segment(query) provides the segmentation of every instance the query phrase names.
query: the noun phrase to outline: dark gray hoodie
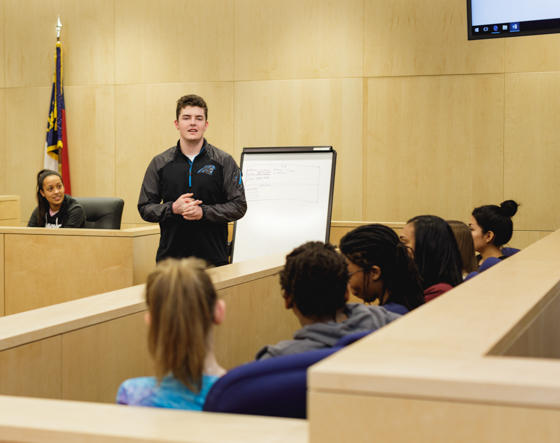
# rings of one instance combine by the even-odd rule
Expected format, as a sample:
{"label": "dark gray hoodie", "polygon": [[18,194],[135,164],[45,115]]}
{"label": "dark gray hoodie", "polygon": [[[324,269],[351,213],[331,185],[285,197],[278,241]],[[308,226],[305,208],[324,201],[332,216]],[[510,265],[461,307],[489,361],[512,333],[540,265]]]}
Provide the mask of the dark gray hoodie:
{"label": "dark gray hoodie", "polygon": [[346,305],[345,312],[348,316],[346,321],[339,323],[332,321],[325,323],[317,323],[305,326],[294,333],[294,340],[290,340],[282,341],[275,345],[269,345],[262,348],[256,355],[256,360],[261,360],[282,355],[294,354],[334,346],[338,340],[347,335],[362,332],[375,330],[402,316],[391,312],[380,306],[371,306],[355,303],[350,303]]}

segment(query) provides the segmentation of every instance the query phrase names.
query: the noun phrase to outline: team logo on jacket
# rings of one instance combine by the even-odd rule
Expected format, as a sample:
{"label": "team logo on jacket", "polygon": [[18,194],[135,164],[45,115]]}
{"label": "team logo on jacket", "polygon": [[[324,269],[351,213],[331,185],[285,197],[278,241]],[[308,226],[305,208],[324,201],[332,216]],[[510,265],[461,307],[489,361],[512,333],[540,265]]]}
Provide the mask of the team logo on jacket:
{"label": "team logo on jacket", "polygon": [[207,165],[198,171],[198,173],[202,173],[210,175],[212,175],[214,171],[217,168],[213,165]]}

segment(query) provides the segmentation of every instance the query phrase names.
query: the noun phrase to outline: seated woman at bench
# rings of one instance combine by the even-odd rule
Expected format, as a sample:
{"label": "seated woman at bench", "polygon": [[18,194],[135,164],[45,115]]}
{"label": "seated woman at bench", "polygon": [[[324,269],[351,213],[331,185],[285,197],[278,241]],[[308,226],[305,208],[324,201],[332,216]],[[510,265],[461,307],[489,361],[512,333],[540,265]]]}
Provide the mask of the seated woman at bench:
{"label": "seated woman at bench", "polygon": [[295,332],[292,340],[282,341],[278,344],[265,346],[256,355],[257,360],[320,349],[334,346],[342,337],[358,332],[373,331],[401,316],[378,306],[368,306],[356,303],[346,304],[349,296],[348,283],[348,270],[345,258],[335,250],[334,246],[320,242],[308,242],[292,251],[287,257],[285,266],[280,275],[280,282],[286,309],[291,309],[298,319],[302,328]]}
{"label": "seated woman at bench", "polygon": [[389,311],[404,314],[416,308],[424,303],[424,295],[420,282],[420,277],[415,262],[408,252],[408,248],[400,242],[396,233],[389,227],[378,224],[373,224],[360,227],[346,234],[340,241],[340,250],[348,261],[349,281],[349,286],[352,293],[366,302],[370,303],[376,300]]}
{"label": "seated woman at bench", "polygon": [[217,362],[214,354],[212,340],[212,324],[222,324],[225,314],[225,304],[223,300],[219,300],[210,278],[206,273],[204,263],[197,259],[190,258],[181,260],[168,259],[159,263],[149,276],[146,287],[146,299],[149,310],[144,317],[149,328],[148,339],[149,350],[154,359],[156,377],[142,377],[127,380],[121,384],[117,394],[117,403],[130,405],[195,410],[202,410],[207,393],[215,382],[226,372]]}
{"label": "seated woman at bench", "polygon": [[502,252],[501,247],[509,242],[513,233],[513,223],[511,219],[516,213],[519,205],[514,200],[508,200],[501,203],[500,206],[494,205],[487,205],[475,208],[473,211],[469,224],[472,234],[475,250],[481,255],[478,257],[480,266],[487,258],[494,257],[502,260],[507,257]]}
{"label": "seated woman at bench", "polygon": [[452,230],[446,221],[436,216],[426,215],[415,217],[409,220],[401,232],[400,239],[410,250],[413,255],[422,279],[422,285],[426,302],[430,301],[463,282],[462,271],[462,264],[460,252]]}
{"label": "seated woman at bench", "polygon": [[86,228],[86,217],[83,208],[71,197],[65,194],[65,190],[62,178],[59,173],[52,170],[44,169],[38,173],[36,194],[38,205],[33,212],[28,222],[28,227],[65,228]]}

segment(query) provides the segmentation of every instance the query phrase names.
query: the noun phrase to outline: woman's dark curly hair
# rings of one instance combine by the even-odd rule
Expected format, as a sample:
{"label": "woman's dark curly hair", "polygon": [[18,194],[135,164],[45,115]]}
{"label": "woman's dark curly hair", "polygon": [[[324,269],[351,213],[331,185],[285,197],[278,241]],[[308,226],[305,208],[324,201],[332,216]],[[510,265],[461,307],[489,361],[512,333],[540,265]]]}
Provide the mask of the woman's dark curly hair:
{"label": "woman's dark curly hair", "polygon": [[291,297],[300,312],[307,317],[322,317],[331,316],[335,319],[337,311],[345,306],[348,277],[347,265],[343,256],[336,251],[332,244],[320,242],[308,242],[295,249],[287,256],[285,265],[280,274],[280,283],[285,297]]}
{"label": "woman's dark curly hair", "polygon": [[[406,246],[400,242],[396,233],[389,227],[379,224],[372,224],[359,227],[345,235],[340,242],[340,249],[347,259],[363,269],[364,286],[366,295],[369,281],[369,272],[373,266],[378,266],[381,271],[381,278],[383,282],[383,294],[388,290],[389,296],[385,304],[392,302],[406,306],[410,310],[414,309],[424,303],[424,296],[420,281],[420,276],[415,263],[410,255]],[[365,298],[366,302],[374,302]],[[382,299],[379,304],[383,304]]]}

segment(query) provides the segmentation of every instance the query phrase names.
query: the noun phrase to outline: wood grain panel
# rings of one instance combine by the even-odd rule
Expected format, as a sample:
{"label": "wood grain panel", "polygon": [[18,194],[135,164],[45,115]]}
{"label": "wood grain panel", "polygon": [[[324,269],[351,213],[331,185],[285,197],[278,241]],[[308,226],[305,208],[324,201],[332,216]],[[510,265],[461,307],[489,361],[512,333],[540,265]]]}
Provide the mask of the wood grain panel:
{"label": "wood grain panel", "polygon": [[560,359],[560,341],[556,339],[560,334],[560,324],[557,320],[560,314],[560,296],[556,295],[546,307],[519,335],[510,348],[509,348],[501,355],[509,356],[556,359]]}
{"label": "wood grain panel", "polygon": [[[554,442],[560,438],[560,429],[557,425],[560,415],[560,411],[551,409],[527,408],[488,404],[476,404],[380,397],[374,396],[342,395],[311,392],[310,396],[308,417],[310,422],[310,443],[326,443],[342,441],[351,441],[357,443],[370,442],[373,433],[378,441],[388,442],[446,443],[452,441],[458,443],[476,442],[485,443],[505,442],[518,443],[531,441]],[[406,415],[406,425],[397,426],[395,418],[402,414]]]}
{"label": "wood grain panel", "polygon": [[115,197],[115,131],[114,86],[93,86],[91,87],[65,87],[65,95],[68,125],[67,129],[72,187],[73,196],[86,197]]}
{"label": "wood grain panel", "polygon": [[28,396],[42,398],[61,398],[61,367],[60,363],[61,349],[61,336],[56,336],[0,352],[0,366],[2,370],[2,377],[0,377],[0,395]]}
{"label": "wood grain panel", "polygon": [[306,420],[231,414],[220,414],[146,407],[128,407],[95,403],[8,397],[0,397],[0,408],[3,412],[0,416],[0,433],[4,442],[35,443],[73,443],[77,442],[98,443],[129,443],[133,442],[184,443],[275,443],[281,442],[298,443],[308,443],[308,424]]}
{"label": "wood grain panel", "polygon": [[335,245],[339,245],[341,238],[358,227],[361,226],[376,223],[382,224],[390,227],[399,235],[406,222],[397,223],[391,222],[369,222],[335,222],[331,223],[331,228],[329,242]]}
{"label": "wood grain panel", "polygon": [[362,220],[361,194],[362,186],[362,107],[363,81],[359,79],[333,79],[329,80],[307,80],[252,82],[235,82],[235,146],[236,158],[241,155],[243,147],[297,146],[332,146],[337,152],[337,161],[332,218],[336,220]]}
{"label": "wood grain panel", "polygon": [[121,0],[115,3],[116,67],[116,84],[158,83],[180,83],[195,81],[233,81],[233,0],[212,0],[201,2],[194,0]]}
{"label": "wood grain panel", "polygon": [[367,114],[365,134],[363,194],[364,220],[407,220],[414,216],[432,213],[446,219],[466,220],[475,206],[503,201],[503,75],[475,75],[467,76],[414,77],[369,79],[366,104]]}
{"label": "wood grain panel", "polygon": [[60,15],[62,25],[61,38],[64,54],[64,84],[68,86],[77,85],[110,84],[114,83],[114,1],[110,0],[86,1],[78,2],[71,0],[33,0],[22,2],[15,0],[7,0],[5,4],[6,66],[5,74],[7,87],[26,87],[51,86],[54,69],[54,56],[56,41],[56,30],[57,16]]}
{"label": "wood grain panel", "polygon": [[159,247],[160,235],[152,235],[148,236],[136,237],[133,240],[133,285],[143,284],[147,282],[147,277],[156,264],[156,255],[158,247]]}
{"label": "wood grain panel", "polygon": [[557,125],[560,120],[560,105],[556,98],[560,93],[560,72],[549,73],[507,74],[505,84],[506,91],[505,98],[506,102],[504,154],[504,196],[522,203],[514,220],[515,228],[521,230],[554,230],[560,227],[560,207],[554,203],[560,201],[560,178],[557,167],[560,161],[560,132]]}
{"label": "wood grain panel", "polygon": [[[5,44],[5,57],[4,74],[6,87],[26,87],[51,86],[55,64],[54,59],[56,40],[57,8],[59,2],[55,0],[32,0],[23,2],[16,0],[6,0],[4,4],[5,10],[4,14]],[[44,113],[48,110],[49,98],[44,101],[38,101],[34,103],[44,103]]]}
{"label": "wood grain panel", "polygon": [[[5,90],[5,103],[10,112],[5,115],[6,153],[6,194],[20,195],[21,213],[21,222],[27,222],[33,210],[37,206],[36,197],[36,186],[37,174],[44,166],[44,156],[48,110],[51,91],[51,86],[42,88],[14,88]],[[30,113],[37,113],[37,117],[30,118]],[[29,51],[33,54],[33,48]]]}
{"label": "wood grain panel", "polygon": [[363,77],[363,0],[349,0],[342,2],[326,2],[322,0],[290,0],[279,2],[274,2],[267,0],[238,0],[235,4],[235,80],[259,80],[282,79]]}
{"label": "wood grain panel", "polygon": [[218,291],[218,296],[226,302],[226,321],[214,330],[214,343],[217,359],[222,366],[228,369],[254,359],[257,352],[264,346],[268,344],[275,344],[280,341],[291,339],[294,332],[301,327],[294,314],[289,310],[285,309],[279,283],[278,274],[258,280],[224,289]]}
{"label": "wood grain panel", "polygon": [[364,0],[364,77],[383,76],[461,74],[503,72],[504,56],[504,39],[473,41],[467,41],[467,12],[464,2],[443,0],[424,0],[420,1],[398,0]]}
{"label": "wood grain panel", "polygon": [[[6,60],[5,53],[6,55],[5,42],[5,34],[3,31],[0,35],[0,72],[4,73],[6,69]],[[0,1],[0,23],[2,23],[4,27],[6,26],[5,11],[5,0]],[[5,88],[5,75],[0,75],[0,88]],[[0,186],[0,194],[2,194],[1,185]],[[2,172],[0,166],[0,177]],[[2,151],[0,148],[0,154]]]}
{"label": "wood grain panel", "polygon": [[175,145],[180,137],[173,123],[176,117],[176,102],[183,95],[194,93],[204,97],[209,109],[208,117],[209,127],[204,135],[210,143],[233,155],[233,83],[203,83],[117,86],[115,90],[116,168],[118,172],[116,180],[116,195],[125,200],[123,223],[141,223],[142,220],[137,210],[137,205],[141,184],[146,170],[153,157]]}
{"label": "wood grain panel", "polygon": [[62,399],[73,400],[114,403],[118,387],[126,379],[139,376],[153,375],[152,363],[148,353],[147,338],[147,328],[144,323],[144,313],[138,313],[64,334],[62,338]]}
{"label": "wood grain panel", "polygon": [[19,222],[20,214],[20,209],[19,196],[0,196],[0,225],[4,227],[3,222],[15,220]]}
{"label": "wood grain panel", "polygon": [[[8,169],[7,168],[7,159],[6,136],[5,117],[6,119],[5,110],[5,102],[6,102],[4,89],[0,89],[0,195],[7,194],[7,179],[6,177]],[[0,11],[2,5],[0,3]]]}
{"label": "wood grain panel", "polygon": [[[542,239],[546,237],[552,233],[551,231],[518,231],[514,230],[512,238],[509,243],[510,246],[520,249],[524,249]],[[515,218],[514,221],[514,228],[515,226]]]}
{"label": "wood grain panel", "polygon": [[5,275],[4,266],[4,262],[5,250],[4,246],[5,240],[5,235],[0,233],[0,317],[4,316],[5,294],[5,280],[4,273]]}
{"label": "wood grain panel", "polygon": [[5,315],[12,314],[81,298],[131,286],[132,282],[132,242],[125,238],[118,238],[30,235],[5,235]]}
{"label": "wood grain panel", "polygon": [[560,71],[560,34],[553,34],[551,35],[525,36],[522,38],[509,38],[505,39],[505,72],[529,72]]}

